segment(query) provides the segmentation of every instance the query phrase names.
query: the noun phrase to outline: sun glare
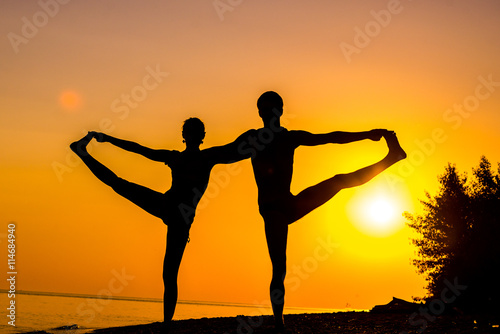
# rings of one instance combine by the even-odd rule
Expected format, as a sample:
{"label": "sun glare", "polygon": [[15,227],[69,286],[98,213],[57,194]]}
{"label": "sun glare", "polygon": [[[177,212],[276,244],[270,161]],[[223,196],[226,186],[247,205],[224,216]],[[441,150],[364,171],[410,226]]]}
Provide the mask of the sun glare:
{"label": "sun glare", "polygon": [[379,226],[384,226],[390,223],[394,217],[396,212],[394,203],[389,198],[385,197],[379,197],[368,203],[368,209],[366,212],[366,219],[370,221]]}
{"label": "sun glare", "polygon": [[404,191],[390,190],[383,186],[379,185],[366,189],[361,189],[353,195],[348,205],[348,214],[351,221],[358,230],[365,234],[376,237],[387,237],[399,231],[404,225],[404,219],[401,212],[408,210]]}

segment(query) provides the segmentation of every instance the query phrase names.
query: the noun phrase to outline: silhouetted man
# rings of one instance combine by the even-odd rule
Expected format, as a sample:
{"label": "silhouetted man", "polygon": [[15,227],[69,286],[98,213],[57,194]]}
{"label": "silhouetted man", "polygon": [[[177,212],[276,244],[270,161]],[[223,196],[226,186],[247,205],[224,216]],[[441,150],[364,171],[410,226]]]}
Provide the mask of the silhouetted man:
{"label": "silhouetted man", "polygon": [[[362,185],[384,170],[398,161],[405,158],[406,154],[400,146],[394,132],[380,129],[363,132],[334,132],[323,134],[314,134],[304,131],[290,131],[280,126],[280,118],[283,112],[283,100],[276,92],[266,92],[258,99],[257,106],[264,125],[262,129],[250,130],[240,136],[236,141],[239,153],[246,157],[251,157],[254,174],[258,189],[258,203],[260,213],[264,220],[267,243],[273,269],[270,287],[270,295],[276,326],[278,330],[284,329],[283,314],[285,289],[284,282],[286,271],[286,253],[288,226],[330,199],[342,189]],[[290,187],[292,177],[294,152],[296,148],[302,145],[311,146],[333,143],[342,144],[367,139],[378,141],[381,137],[385,137],[390,152],[379,162],[351,173],[337,175],[302,191],[296,195],[291,194]]]}

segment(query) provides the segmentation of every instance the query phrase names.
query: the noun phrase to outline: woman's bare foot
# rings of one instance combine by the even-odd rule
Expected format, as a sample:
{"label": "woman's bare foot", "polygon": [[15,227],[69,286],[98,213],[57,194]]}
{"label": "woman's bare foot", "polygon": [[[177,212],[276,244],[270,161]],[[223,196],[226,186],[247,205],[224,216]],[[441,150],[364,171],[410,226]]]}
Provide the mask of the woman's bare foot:
{"label": "woman's bare foot", "polygon": [[89,132],[88,134],[81,139],[70,144],[70,149],[79,156],[87,156],[88,154],[86,147],[92,139],[93,138],[93,134]]}
{"label": "woman's bare foot", "polygon": [[391,131],[388,131],[384,136],[385,139],[387,143],[389,150],[388,156],[393,162],[394,163],[401,160],[405,159],[407,156],[406,152],[402,149],[396,136],[395,132]]}

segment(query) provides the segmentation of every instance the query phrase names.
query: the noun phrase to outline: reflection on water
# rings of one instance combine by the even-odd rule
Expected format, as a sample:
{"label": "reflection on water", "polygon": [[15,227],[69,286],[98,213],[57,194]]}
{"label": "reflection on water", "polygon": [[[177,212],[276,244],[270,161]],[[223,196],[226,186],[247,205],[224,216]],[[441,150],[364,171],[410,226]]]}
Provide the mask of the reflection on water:
{"label": "reflection on water", "polygon": [[[21,333],[34,330],[45,330],[52,333],[78,334],[99,328],[149,323],[162,321],[163,315],[162,300],[129,298],[125,299],[96,299],[91,296],[77,295],[69,295],[65,296],[45,294],[38,295],[17,293],[16,298],[16,328],[7,324],[6,307],[1,307],[0,315],[3,320],[0,324],[0,333]],[[230,317],[240,315],[256,316],[272,314],[270,306],[188,301],[179,301],[174,318],[175,320],[209,317]],[[336,310],[301,308],[286,308],[286,313],[309,313],[332,312]],[[2,293],[2,301],[8,300],[6,294]],[[71,326],[76,324],[80,329],[74,330]],[[49,330],[59,328],[59,330]]]}

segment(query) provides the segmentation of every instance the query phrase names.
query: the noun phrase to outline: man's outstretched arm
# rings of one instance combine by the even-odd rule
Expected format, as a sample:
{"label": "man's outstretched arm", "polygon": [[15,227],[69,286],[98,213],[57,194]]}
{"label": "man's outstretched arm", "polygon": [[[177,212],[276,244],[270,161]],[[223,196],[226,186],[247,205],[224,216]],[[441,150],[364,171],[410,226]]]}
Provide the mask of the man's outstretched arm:
{"label": "man's outstretched arm", "polygon": [[237,139],[232,142],[222,146],[218,146],[210,148],[204,150],[209,156],[212,161],[216,164],[226,164],[235,162],[243,160],[252,157],[252,150],[248,148],[249,144],[249,140],[250,134],[255,130],[250,130],[240,135]]}
{"label": "man's outstretched arm", "polygon": [[323,134],[313,134],[306,131],[293,131],[293,135],[297,145],[311,146],[320,145],[331,143],[338,144],[343,144],[368,139],[375,141],[381,140],[381,137],[389,130],[381,129],[377,129],[373,130],[360,132],[349,132],[337,131],[329,133]]}
{"label": "man's outstretched arm", "polygon": [[166,162],[171,151],[165,150],[152,149],[141,145],[132,141],[125,140],[116,138],[106,134],[98,132],[91,132],[94,136],[98,142],[108,142],[115,146],[127,151],[139,154],[153,161]]}

